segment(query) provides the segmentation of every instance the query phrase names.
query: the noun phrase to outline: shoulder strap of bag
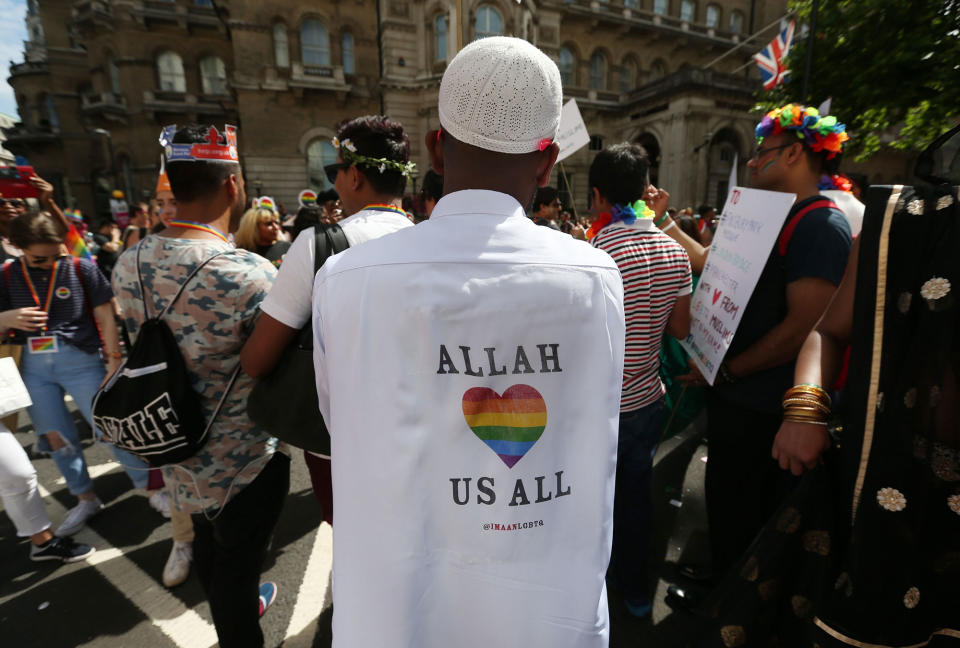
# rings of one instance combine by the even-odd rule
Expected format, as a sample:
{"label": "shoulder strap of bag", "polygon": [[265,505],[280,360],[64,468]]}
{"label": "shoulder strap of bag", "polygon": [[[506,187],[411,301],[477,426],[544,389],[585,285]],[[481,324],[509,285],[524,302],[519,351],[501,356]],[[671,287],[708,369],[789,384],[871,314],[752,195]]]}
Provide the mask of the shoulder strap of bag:
{"label": "shoulder strap of bag", "polygon": [[778,252],[781,257],[785,257],[787,252],[789,243],[793,233],[799,223],[806,214],[815,209],[824,208],[830,208],[839,209],[835,203],[830,199],[824,198],[825,199],[816,200],[799,210],[791,219],[781,233],[778,239],[777,246]]}
{"label": "shoulder strap of bag", "polygon": [[[197,266],[180,285],[177,292],[164,308],[156,317],[156,319],[162,319],[179,298],[188,284],[204,266],[214,259],[224,254],[227,251],[220,251],[206,259]],[[145,318],[150,319],[147,303],[146,294],[144,289],[140,267],[140,256],[141,246],[138,242],[136,257],[137,277],[144,309]]]}
{"label": "shoulder strap of bag", "polygon": [[314,244],[315,248],[314,269],[314,275],[318,272],[327,258],[350,247],[342,228],[336,223],[328,225],[318,225],[314,226]]}
{"label": "shoulder strap of bag", "polygon": [[102,330],[99,323],[96,318],[91,304],[89,300],[88,294],[80,267],[80,257],[72,257],[74,272],[80,285],[84,300],[85,307],[88,314],[97,329],[100,339],[102,347],[105,347]]}
{"label": "shoulder strap of bag", "polygon": [[204,433],[204,438],[207,438],[212,425],[217,418],[228,396],[232,389],[242,367],[238,361],[237,366],[233,372],[223,393],[211,417],[206,426]]}

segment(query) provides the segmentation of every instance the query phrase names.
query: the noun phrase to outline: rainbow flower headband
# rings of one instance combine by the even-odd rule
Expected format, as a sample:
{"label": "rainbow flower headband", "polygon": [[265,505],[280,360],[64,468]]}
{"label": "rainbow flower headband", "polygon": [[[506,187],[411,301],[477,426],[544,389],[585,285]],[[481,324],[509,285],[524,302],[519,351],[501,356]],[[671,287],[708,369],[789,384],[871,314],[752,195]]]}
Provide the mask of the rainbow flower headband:
{"label": "rainbow flower headband", "polygon": [[823,190],[837,190],[852,194],[853,188],[853,182],[846,176],[842,174],[827,175],[822,175],[818,184],[818,189]]}
{"label": "rainbow flower headband", "polygon": [[381,174],[387,170],[398,171],[405,177],[411,176],[416,170],[416,165],[412,162],[400,162],[384,158],[376,158],[359,154],[355,146],[350,139],[346,139],[341,142],[335,136],[330,142],[339,152],[341,158],[346,162],[370,168],[378,169]]}
{"label": "rainbow flower headband", "polygon": [[815,152],[826,151],[828,160],[843,152],[843,145],[851,138],[845,131],[845,125],[838,122],[835,116],[827,116],[821,117],[817,109],[796,104],[787,104],[766,114],[757,126],[755,131],[758,144],[766,137],[792,131]]}
{"label": "rainbow flower headband", "polygon": [[611,223],[622,222],[626,225],[632,225],[638,218],[651,219],[655,217],[655,212],[647,206],[643,200],[638,200],[633,203],[625,206],[614,204],[611,211],[600,214],[597,218],[591,225],[586,234],[587,238],[591,239],[605,227]]}

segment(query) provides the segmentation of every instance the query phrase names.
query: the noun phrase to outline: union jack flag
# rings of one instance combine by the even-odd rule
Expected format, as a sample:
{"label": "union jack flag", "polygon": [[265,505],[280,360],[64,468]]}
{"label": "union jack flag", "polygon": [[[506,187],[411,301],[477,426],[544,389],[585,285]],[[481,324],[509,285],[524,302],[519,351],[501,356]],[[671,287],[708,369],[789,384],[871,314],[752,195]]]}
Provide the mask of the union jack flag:
{"label": "union jack flag", "polygon": [[769,45],[753,56],[759,68],[765,90],[771,90],[781,83],[786,81],[790,72],[785,66],[784,61],[790,49],[795,34],[795,21],[791,20],[788,24]]}

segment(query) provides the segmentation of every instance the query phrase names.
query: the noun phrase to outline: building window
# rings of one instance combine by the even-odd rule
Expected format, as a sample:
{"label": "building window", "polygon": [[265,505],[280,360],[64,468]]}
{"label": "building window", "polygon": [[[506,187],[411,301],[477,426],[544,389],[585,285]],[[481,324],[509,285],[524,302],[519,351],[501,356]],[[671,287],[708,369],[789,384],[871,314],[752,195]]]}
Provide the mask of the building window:
{"label": "building window", "polygon": [[590,151],[602,151],[604,144],[604,140],[602,135],[590,135],[589,147],[588,147]]}
{"label": "building window", "polygon": [[499,36],[503,34],[503,19],[500,13],[495,8],[488,6],[481,6],[477,11],[474,28],[476,39],[493,36]]}
{"label": "building window", "polygon": [[303,65],[330,66],[330,52],[328,32],[323,24],[317,19],[305,20],[301,28],[301,56]]}
{"label": "building window", "polygon": [[654,13],[660,15],[667,15],[669,7],[668,4],[668,0],[654,0],[653,9]]}
{"label": "building window", "polygon": [[599,52],[595,52],[591,57],[590,64],[590,79],[589,88],[596,90],[604,90],[606,86],[606,60],[603,54]]}
{"label": "building window", "polygon": [[108,73],[110,84],[111,92],[115,94],[120,94],[122,90],[121,89],[119,74],[119,70],[114,57],[110,55],[107,63]]}
{"label": "building window", "polygon": [[650,70],[650,81],[655,81],[660,79],[664,77],[666,73],[666,68],[664,62],[657,60],[652,63]]}
{"label": "building window", "polygon": [[635,89],[636,85],[637,68],[635,63],[631,59],[627,59],[622,64],[620,72],[620,91],[624,93],[629,92]]}
{"label": "building window", "polygon": [[275,64],[277,68],[288,68],[290,64],[289,57],[288,35],[286,25],[282,23],[275,23],[273,26],[273,37]]}
{"label": "building window", "polygon": [[344,74],[351,75],[355,74],[354,43],[354,38],[351,32],[344,32],[341,37],[342,62]]}
{"label": "building window", "polygon": [[51,130],[58,131],[60,127],[59,119],[53,96],[49,94],[46,94],[44,100],[44,104],[43,108],[46,122]]}
{"label": "building window", "polygon": [[200,68],[203,93],[207,95],[223,95],[227,94],[227,83],[225,66],[222,60],[217,57],[210,56],[200,60]]}
{"label": "building window", "polygon": [[308,183],[311,188],[318,191],[324,191],[333,187],[328,180],[324,171],[324,165],[335,164],[337,157],[337,152],[329,141],[322,139],[316,139],[309,144],[307,150],[307,161]]}
{"label": "building window", "polygon": [[744,17],[741,11],[736,10],[731,13],[729,25],[730,31],[734,34],[741,34],[743,30]]}
{"label": "building window", "polygon": [[694,0],[682,0],[681,5],[681,12],[680,17],[682,21],[692,23],[695,21],[696,5]]}
{"label": "building window", "polygon": [[706,26],[709,28],[718,28],[720,24],[720,13],[721,11],[719,6],[711,4],[707,6],[706,13]]}
{"label": "building window", "polygon": [[565,86],[570,86],[575,85],[575,58],[571,50],[566,47],[561,47],[559,55],[558,67],[560,72],[562,84]]}
{"label": "building window", "polygon": [[157,65],[160,90],[176,92],[186,92],[185,74],[181,57],[176,53],[168,51],[160,54],[157,59]]}
{"label": "building window", "polygon": [[624,0],[624,7],[631,9],[639,9],[640,4],[638,0]]}
{"label": "building window", "polygon": [[434,62],[445,62],[447,58],[447,43],[449,18],[447,14],[440,14],[434,18],[434,41],[435,51]]}
{"label": "building window", "polygon": [[212,0],[193,0],[193,5],[203,7],[208,7],[212,8],[213,4]]}

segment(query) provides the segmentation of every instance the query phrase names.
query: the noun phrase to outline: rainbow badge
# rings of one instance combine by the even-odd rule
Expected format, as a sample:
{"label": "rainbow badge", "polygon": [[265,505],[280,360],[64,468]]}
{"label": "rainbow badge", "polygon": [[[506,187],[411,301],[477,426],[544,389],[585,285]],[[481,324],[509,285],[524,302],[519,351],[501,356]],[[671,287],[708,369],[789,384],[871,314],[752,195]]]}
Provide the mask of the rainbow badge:
{"label": "rainbow badge", "polygon": [[38,336],[28,338],[28,351],[32,354],[36,354],[55,353],[57,350],[57,341],[55,336]]}
{"label": "rainbow badge", "polygon": [[544,431],[547,420],[546,405],[540,393],[528,385],[519,384],[510,387],[500,395],[490,388],[472,388],[463,394],[462,406],[465,419],[474,434],[496,453],[510,469],[532,448]]}
{"label": "rainbow badge", "polygon": [[300,206],[306,208],[315,208],[317,205],[317,193],[309,189],[308,189],[301,192],[298,198]]}
{"label": "rainbow badge", "polygon": [[269,196],[264,196],[260,198],[254,200],[254,207],[260,209],[266,209],[275,212],[277,211],[274,199]]}

